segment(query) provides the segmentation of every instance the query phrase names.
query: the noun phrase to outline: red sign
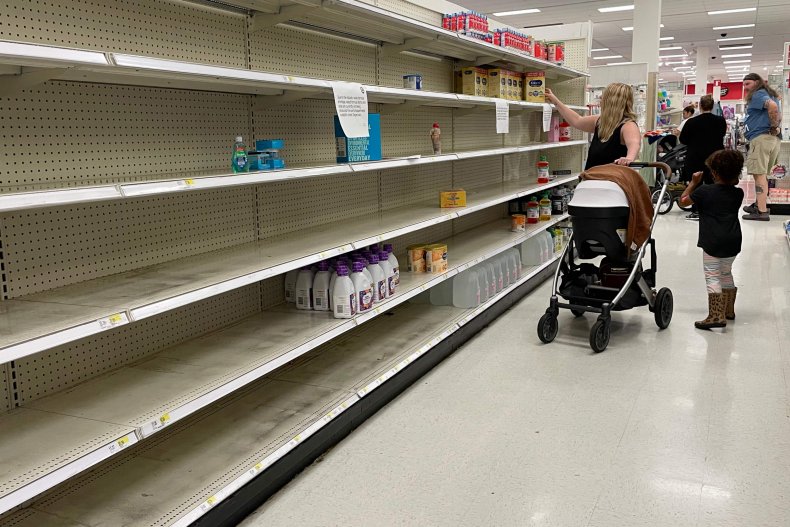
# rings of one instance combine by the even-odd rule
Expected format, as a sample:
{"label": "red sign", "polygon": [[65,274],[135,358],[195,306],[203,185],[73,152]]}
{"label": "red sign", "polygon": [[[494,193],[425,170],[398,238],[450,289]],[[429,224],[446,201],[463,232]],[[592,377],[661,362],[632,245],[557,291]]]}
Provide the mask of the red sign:
{"label": "red sign", "polygon": [[[743,86],[742,82],[726,82],[721,84],[721,100],[726,100],[735,101],[743,99]],[[696,91],[696,85],[692,84],[686,86],[686,95],[695,95]],[[710,83],[708,83],[706,93],[708,94],[712,94],[714,85]]]}

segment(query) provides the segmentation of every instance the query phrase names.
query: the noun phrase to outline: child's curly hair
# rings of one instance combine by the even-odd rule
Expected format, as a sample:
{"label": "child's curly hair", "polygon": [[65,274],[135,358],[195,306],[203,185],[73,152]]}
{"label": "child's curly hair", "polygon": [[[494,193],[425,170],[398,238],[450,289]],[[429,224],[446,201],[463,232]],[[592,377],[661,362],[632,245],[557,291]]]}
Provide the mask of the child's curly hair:
{"label": "child's curly hair", "polygon": [[735,150],[726,149],[717,151],[710,155],[705,162],[706,165],[711,171],[715,175],[724,183],[735,185],[738,183],[744,164],[744,157],[739,151]]}

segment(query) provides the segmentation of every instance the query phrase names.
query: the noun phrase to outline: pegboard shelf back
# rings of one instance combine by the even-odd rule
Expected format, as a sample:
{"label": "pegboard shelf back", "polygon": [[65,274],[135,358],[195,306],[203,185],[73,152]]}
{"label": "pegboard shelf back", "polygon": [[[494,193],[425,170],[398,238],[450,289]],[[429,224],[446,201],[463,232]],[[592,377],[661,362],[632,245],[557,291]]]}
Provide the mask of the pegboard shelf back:
{"label": "pegboard shelf back", "polygon": [[[479,186],[468,193],[468,207],[461,209],[438,209],[434,200],[417,205],[406,205],[377,214],[361,216],[299,231],[284,232],[272,238],[112,276],[63,287],[3,304],[5,311],[1,318],[9,329],[0,339],[0,361],[6,362],[43,351],[53,346],[111,329],[118,325],[110,320],[122,313],[122,323],[137,321],[251,284],[279,274],[379,242],[394,238],[486,209],[530,193],[573,181],[576,176],[568,176],[544,185],[520,181]],[[312,254],[305,248],[314,248]]]}
{"label": "pegboard shelf back", "polygon": [[[497,220],[445,240],[455,256],[448,271],[440,275],[403,273],[399,293],[369,311],[350,320],[333,319],[327,312],[300,312],[288,305],[254,315],[224,330],[164,350],[154,355],[85,382],[63,393],[59,393],[28,403],[22,411],[0,417],[0,423],[7,432],[0,436],[0,452],[24,452],[24,456],[7,456],[15,462],[3,465],[2,480],[16,482],[0,488],[0,513],[32,497],[30,493],[45,488],[44,482],[59,483],[70,465],[79,465],[82,471],[91,458],[96,463],[122,451],[129,443],[129,434],[136,440],[153,435],[343,334],[464,271],[536,235],[567,217],[563,215],[530,227],[523,233],[511,233],[508,220]],[[42,450],[39,444],[30,450],[31,437],[47,444],[46,454],[51,458],[43,466],[38,464]],[[83,403],[97,393],[105,395],[87,409]],[[98,447],[105,451],[100,455],[94,453]],[[117,449],[107,450],[115,442]]]}

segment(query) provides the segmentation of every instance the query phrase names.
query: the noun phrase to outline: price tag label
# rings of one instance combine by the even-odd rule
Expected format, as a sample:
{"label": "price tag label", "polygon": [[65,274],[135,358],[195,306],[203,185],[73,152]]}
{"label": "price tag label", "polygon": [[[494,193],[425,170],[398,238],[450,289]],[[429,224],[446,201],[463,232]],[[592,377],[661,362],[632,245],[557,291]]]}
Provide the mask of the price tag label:
{"label": "price tag label", "polygon": [[99,320],[99,324],[101,328],[105,330],[128,323],[129,321],[128,315],[125,313],[117,313],[105,318]]}

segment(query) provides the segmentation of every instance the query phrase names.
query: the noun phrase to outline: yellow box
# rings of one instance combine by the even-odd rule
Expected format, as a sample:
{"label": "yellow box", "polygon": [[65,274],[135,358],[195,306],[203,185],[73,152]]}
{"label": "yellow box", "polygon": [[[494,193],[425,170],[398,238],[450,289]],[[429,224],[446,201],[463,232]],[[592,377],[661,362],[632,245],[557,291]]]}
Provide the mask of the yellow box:
{"label": "yellow box", "polygon": [[484,68],[472,67],[461,68],[461,89],[460,93],[467,95],[480,96],[486,96],[488,91],[488,72]]}
{"label": "yellow box", "polygon": [[518,91],[518,74],[512,71],[508,71],[508,100],[518,100],[520,95]]}
{"label": "yellow box", "polygon": [[448,249],[446,244],[434,244],[426,246],[425,250],[426,272],[433,274],[445,272],[448,270],[448,262],[447,255]]}
{"label": "yellow box", "polygon": [[488,90],[486,96],[490,97],[506,99],[507,97],[507,75],[506,77],[507,70],[497,68],[488,70]]}
{"label": "yellow box", "polygon": [[443,191],[440,192],[440,208],[447,208],[466,207],[466,193],[462,188],[457,190]]}
{"label": "yellow box", "polygon": [[534,102],[545,103],[545,88],[546,83],[545,72],[541,71],[537,71],[533,72],[526,72],[524,81],[525,99],[528,102]]}
{"label": "yellow box", "polygon": [[407,247],[407,272],[422,273],[426,272],[426,267],[425,252],[427,245],[423,244],[419,244],[417,245],[411,245]]}

